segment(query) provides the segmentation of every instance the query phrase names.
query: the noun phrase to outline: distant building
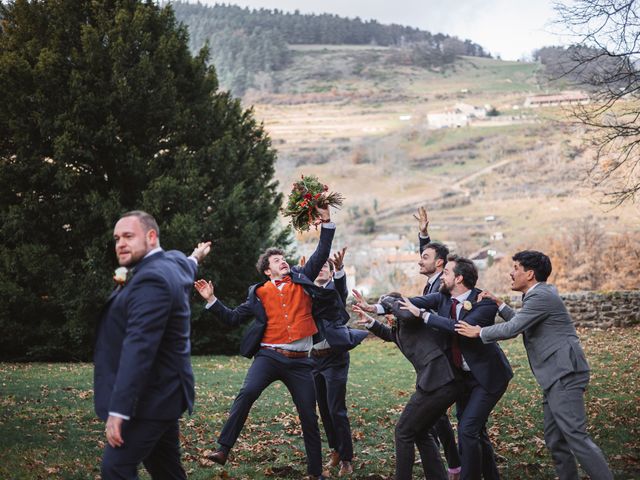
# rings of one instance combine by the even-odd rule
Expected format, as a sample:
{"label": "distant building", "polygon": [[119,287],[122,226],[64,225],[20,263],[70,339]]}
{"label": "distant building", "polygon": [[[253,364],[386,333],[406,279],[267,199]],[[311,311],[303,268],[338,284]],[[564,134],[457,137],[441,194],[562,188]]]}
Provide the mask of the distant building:
{"label": "distant building", "polygon": [[590,100],[588,94],[578,91],[566,91],[558,94],[542,95],[531,96],[526,98],[524,103],[524,107],[533,108],[578,104],[587,104]]}
{"label": "distant building", "polygon": [[374,256],[377,256],[394,254],[399,251],[406,251],[410,252],[413,250],[414,246],[407,238],[406,236],[398,234],[382,234],[377,236],[370,242],[369,247]]}
{"label": "distant building", "polygon": [[462,127],[468,125],[472,119],[479,119],[486,118],[487,110],[485,107],[478,107],[463,103],[457,103],[454,107],[446,109],[441,112],[432,112],[427,114],[427,122],[430,128],[434,129],[439,128]]}
{"label": "distant building", "polygon": [[410,277],[418,272],[418,262],[420,258],[416,252],[397,252],[399,253],[389,255],[385,258],[385,262],[401,271],[405,276]]}
{"label": "distant building", "polygon": [[500,259],[505,255],[499,253],[495,250],[490,248],[483,248],[471,254],[468,258],[473,261],[476,266],[479,270],[483,270],[489,267],[494,261]]}

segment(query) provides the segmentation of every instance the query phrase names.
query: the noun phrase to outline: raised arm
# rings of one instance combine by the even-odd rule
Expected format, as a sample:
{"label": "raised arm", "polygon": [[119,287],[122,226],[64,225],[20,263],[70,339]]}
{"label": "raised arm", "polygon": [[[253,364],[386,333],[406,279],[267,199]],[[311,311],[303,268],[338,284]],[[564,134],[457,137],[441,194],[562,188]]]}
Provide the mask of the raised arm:
{"label": "raised arm", "polygon": [[419,251],[421,254],[424,248],[430,241],[430,237],[428,233],[428,227],[429,223],[427,209],[423,206],[418,208],[417,216],[415,213],[413,216],[418,222],[419,233],[418,237],[419,241]]}
{"label": "raised arm", "polygon": [[347,282],[346,278],[346,274],[343,269],[344,267],[344,258],[347,248],[348,247],[344,247],[344,248],[335,253],[329,261],[333,264],[334,268],[334,283],[335,287],[338,292],[343,303],[346,305],[348,294]]}
{"label": "raised arm", "polygon": [[[329,258],[333,239],[335,232],[335,225],[331,223],[329,208],[323,209],[318,208],[322,224],[320,238],[316,249],[310,257],[306,261],[300,270],[309,280],[314,281],[322,268]],[[296,274],[295,271],[291,273]]]}

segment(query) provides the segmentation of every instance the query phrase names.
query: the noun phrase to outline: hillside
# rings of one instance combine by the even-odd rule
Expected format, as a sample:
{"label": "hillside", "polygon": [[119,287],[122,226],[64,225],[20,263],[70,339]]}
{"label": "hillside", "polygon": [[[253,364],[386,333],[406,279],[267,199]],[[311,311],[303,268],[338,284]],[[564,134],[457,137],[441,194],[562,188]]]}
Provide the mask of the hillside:
{"label": "hillside", "polygon": [[[580,129],[568,122],[569,107],[524,108],[526,97],[559,90],[564,86],[547,84],[539,64],[501,61],[487,58],[463,57],[447,68],[439,71],[398,64],[394,47],[320,46],[295,46],[290,66],[275,75],[273,84],[265,85],[263,91],[250,91],[244,98],[268,130],[278,153],[277,174],[283,193],[300,174],[314,174],[347,197],[344,209],[336,214],[340,227],[336,246],[348,245],[351,251],[349,261],[357,265],[357,283],[375,293],[399,284],[415,290],[424,279],[416,275],[418,254],[411,253],[411,242],[416,243],[416,223],[412,216],[419,205],[427,205],[431,214],[431,236],[455,247],[460,254],[469,255],[481,249],[495,250],[498,260],[521,248],[547,249],[549,240],[571,233],[586,217],[609,235],[638,230],[637,211],[632,205],[610,211],[599,203],[600,198],[584,182],[590,154],[584,148]],[[456,105],[494,108],[499,115],[471,121],[467,126],[433,129],[427,115],[452,109]],[[504,266],[483,272],[483,281],[495,289],[509,290]],[[408,242],[376,239],[379,234],[405,235]],[[303,253],[311,248],[306,236],[299,238]]]}
{"label": "hillside", "polygon": [[289,66],[291,57],[291,46],[308,44],[355,45],[371,45],[395,47],[400,54],[398,58],[404,63],[430,68],[436,68],[451,64],[460,55],[489,56],[481,46],[469,40],[395,24],[385,25],[373,20],[363,21],[359,18],[347,18],[331,14],[303,14],[298,11],[290,12],[274,9],[250,9],[228,4],[205,5],[177,1],[170,3],[178,21],[189,27],[189,47],[195,54],[207,44],[211,62],[215,64],[220,84],[237,95],[244,95],[249,88],[263,89],[264,80]]}
{"label": "hillside", "polygon": [[[478,255],[479,264],[492,266],[481,272],[481,286],[500,292],[507,292],[509,255],[522,247],[551,251],[563,277],[550,279],[571,288],[637,288],[637,284],[619,283],[613,274],[600,282],[602,262],[583,262],[599,253],[596,245],[606,245],[615,255],[621,245],[630,246],[633,255],[640,255],[640,232],[637,208],[630,206],[609,210],[586,180],[591,154],[584,142],[589,134],[571,122],[570,105],[532,107],[527,99],[540,94],[561,94],[571,86],[548,80],[571,55],[567,49],[550,47],[537,52],[538,63],[511,62],[488,58],[478,44],[443,35],[328,15],[310,15],[218,5],[212,8],[179,3],[172,5],[179,20],[188,25],[193,51],[209,40],[211,56],[223,88],[230,88],[263,122],[278,152],[276,172],[283,194],[301,174],[314,174],[348,198],[342,211],[336,213],[340,226],[336,246],[350,246],[348,261],[356,268],[349,275],[360,287],[373,294],[394,289],[417,292],[425,279],[417,275],[416,223],[412,215],[421,204],[429,207],[432,235],[465,256]],[[311,253],[313,234],[298,237],[301,254]],[[578,91],[577,98],[589,99]]]}

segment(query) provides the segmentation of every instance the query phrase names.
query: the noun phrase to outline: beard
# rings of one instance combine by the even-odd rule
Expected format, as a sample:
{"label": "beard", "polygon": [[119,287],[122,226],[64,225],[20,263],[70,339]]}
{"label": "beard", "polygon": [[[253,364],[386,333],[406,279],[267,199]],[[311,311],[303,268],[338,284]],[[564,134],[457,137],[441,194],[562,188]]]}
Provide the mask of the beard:
{"label": "beard", "polygon": [[451,293],[450,289],[449,288],[444,281],[440,284],[439,291],[439,292],[446,295],[450,295]]}

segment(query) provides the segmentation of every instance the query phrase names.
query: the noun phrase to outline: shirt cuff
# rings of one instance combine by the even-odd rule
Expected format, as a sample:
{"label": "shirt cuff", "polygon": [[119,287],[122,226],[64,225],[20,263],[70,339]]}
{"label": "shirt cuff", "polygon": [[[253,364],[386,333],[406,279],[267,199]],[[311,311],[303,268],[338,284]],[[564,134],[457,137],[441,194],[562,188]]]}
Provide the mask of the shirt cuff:
{"label": "shirt cuff", "polygon": [[345,276],[345,272],[344,269],[340,269],[340,270],[335,271],[334,275],[334,279],[339,279]]}
{"label": "shirt cuff", "polygon": [[209,309],[210,308],[217,302],[217,298],[215,298],[212,302],[208,303],[205,305],[205,309]]}
{"label": "shirt cuff", "polygon": [[336,224],[333,222],[328,222],[326,223],[322,223],[322,228],[335,229],[336,229]]}
{"label": "shirt cuff", "polygon": [[189,256],[188,259],[193,260],[191,261],[195,262],[196,265],[198,265],[198,260],[193,256]]}
{"label": "shirt cuff", "polygon": [[423,235],[423,234],[419,232],[419,238],[422,239],[430,239],[430,237],[427,233],[427,235]]}
{"label": "shirt cuff", "polygon": [[482,343],[487,343],[483,341],[485,340],[484,339],[482,335],[483,331],[483,327],[481,327],[479,335],[479,338],[484,342]]}
{"label": "shirt cuff", "polygon": [[422,317],[425,325],[427,325],[431,314],[432,313],[428,312],[429,311],[423,313]]}
{"label": "shirt cuff", "polygon": [[385,313],[384,307],[380,304],[375,304],[376,312],[379,315],[381,315]]}
{"label": "shirt cuff", "polygon": [[108,412],[109,416],[120,418],[126,420],[130,420],[130,417],[126,415],[121,414],[116,412]]}
{"label": "shirt cuff", "polygon": [[506,304],[506,303],[503,302],[498,308],[499,313],[500,312],[505,308]]}

